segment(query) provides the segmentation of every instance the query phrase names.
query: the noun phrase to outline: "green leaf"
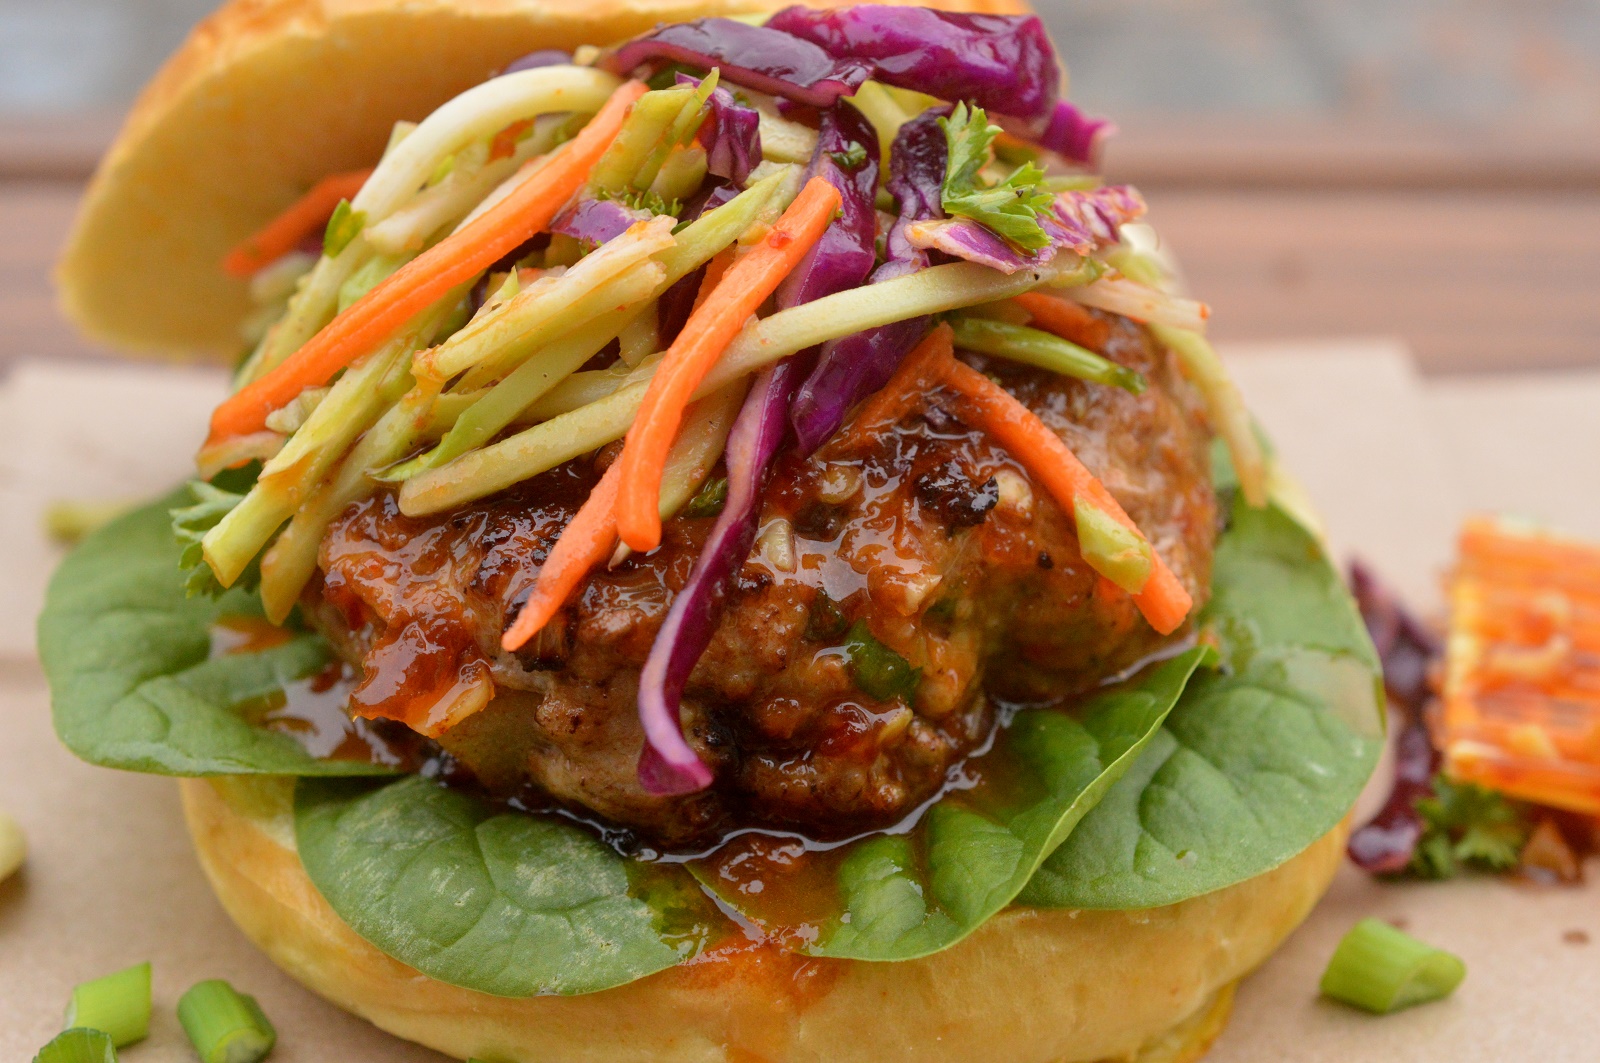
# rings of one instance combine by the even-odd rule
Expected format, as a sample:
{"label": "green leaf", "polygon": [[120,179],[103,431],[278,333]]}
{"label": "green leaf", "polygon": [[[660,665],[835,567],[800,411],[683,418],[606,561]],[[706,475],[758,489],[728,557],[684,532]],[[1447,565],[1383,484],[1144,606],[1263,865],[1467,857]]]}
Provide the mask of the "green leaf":
{"label": "green leaf", "polygon": [[1292,858],[1343,819],[1377,762],[1381,745],[1382,711],[1380,666],[1352,600],[1313,537],[1277,508],[1254,510],[1239,501],[1216,552],[1212,599],[1200,617],[1202,626],[1221,648],[1224,670],[1196,678],[1141,758],[1042,867],[1019,899],[1040,907],[1136,909],[1170,904],[1257,876]]}
{"label": "green leaf", "polygon": [[984,110],[958,103],[950,116],[939,120],[947,138],[948,160],[941,201],[947,214],[969,217],[1021,248],[1035,250],[1049,245],[1050,238],[1037,221],[1037,212],[1050,206],[1054,197],[1039,187],[1046,174],[1030,161],[1018,166],[1005,180],[994,183],[984,182],[981,172],[991,159],[992,145],[1002,130],[989,124]]}
{"label": "green leaf", "polygon": [[187,489],[130,513],[95,532],[63,562],[51,581],[38,632],[40,658],[50,683],[55,727],[63,743],[80,758],[102,766],[168,775],[256,774],[386,774],[389,769],[358,761],[313,759],[292,736],[253,725],[238,708],[281,691],[286,683],[314,674],[329,662],[330,650],[321,638],[302,634],[266,650],[212,657],[212,628],[221,617],[261,617],[258,596],[235,590],[216,598],[187,597],[179,560],[184,548],[173,539],[168,511],[186,499]]}
{"label": "green leaf", "polygon": [[1139,676],[1088,701],[1078,719],[1060,710],[1023,710],[997,738],[995,749],[970,767],[988,781],[974,789],[947,794],[908,834],[879,835],[833,850],[835,889],[804,875],[791,879],[776,874],[757,891],[739,888],[724,870],[741,861],[736,847],[692,866],[701,881],[747,918],[777,933],[800,924],[817,929],[805,950],[814,955],[871,960],[902,960],[933,953],[956,943],[1013,900],[1039,866],[1128,768],[1134,764],[1209,651],[1198,647],[1145,670]]}
{"label": "green leaf", "polygon": [[[179,567],[187,573],[183,584],[188,596],[203,595],[217,596],[226,591],[204,559],[202,542],[205,535],[245,498],[245,493],[229,491],[202,480],[194,480],[186,486],[188,504],[171,507],[172,532],[180,547]],[[252,590],[259,586],[259,564],[254,561],[234,584],[241,590]]]}
{"label": "green leaf", "polygon": [[358,780],[299,780],[296,790],[296,836],[301,859],[313,883],[343,920],[380,950],[441,981],[503,997],[586,993],[621,985],[692,958],[710,941],[733,931],[680,865],[650,864],[621,857],[593,833],[563,818],[500,811],[469,795],[415,775],[386,785]]}

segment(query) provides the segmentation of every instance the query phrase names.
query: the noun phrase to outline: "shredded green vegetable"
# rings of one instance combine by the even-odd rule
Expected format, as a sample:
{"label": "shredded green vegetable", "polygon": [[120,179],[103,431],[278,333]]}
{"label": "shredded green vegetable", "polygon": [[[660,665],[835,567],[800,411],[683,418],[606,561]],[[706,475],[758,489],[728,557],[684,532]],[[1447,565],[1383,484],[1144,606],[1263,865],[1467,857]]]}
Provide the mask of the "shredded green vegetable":
{"label": "shredded green vegetable", "polygon": [[1145,391],[1146,383],[1141,373],[1117,364],[1083,347],[1044,331],[989,318],[959,316],[952,320],[955,346],[1004,358],[1091,382],[1118,387],[1137,395]]}

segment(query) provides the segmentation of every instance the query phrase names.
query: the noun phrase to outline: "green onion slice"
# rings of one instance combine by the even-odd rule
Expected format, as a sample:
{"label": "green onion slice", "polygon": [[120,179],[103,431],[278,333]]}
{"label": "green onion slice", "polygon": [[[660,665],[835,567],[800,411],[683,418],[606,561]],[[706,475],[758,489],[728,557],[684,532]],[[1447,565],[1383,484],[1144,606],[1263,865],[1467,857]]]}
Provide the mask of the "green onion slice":
{"label": "green onion slice", "polygon": [[151,963],[145,962],[76,986],[73,991],[65,1015],[64,1028],[90,1028],[107,1033],[118,1048],[143,1040],[148,1034],[151,1015]]}
{"label": "green onion slice", "polygon": [[921,670],[913,668],[905,658],[878,640],[871,632],[864,621],[858,620],[850,629],[846,639],[850,673],[857,687],[875,700],[888,701],[898,698],[910,701],[917,689],[921,679]]}
{"label": "green onion slice", "polygon": [[1465,977],[1466,967],[1459,957],[1429,945],[1380,920],[1368,917],[1355,925],[1339,943],[1321,981],[1321,992],[1326,996],[1380,1015],[1443,998],[1456,989]]}
{"label": "green onion slice", "polygon": [[98,1029],[73,1028],[62,1032],[44,1046],[33,1059],[33,1063],[116,1063],[117,1056],[112,1039],[108,1034]]}
{"label": "green onion slice", "polygon": [[201,982],[192,987],[180,998],[177,1008],[178,1018],[203,1063],[256,1063],[270,1052],[276,1041],[275,1030],[252,996],[240,993],[224,980],[216,979]]}

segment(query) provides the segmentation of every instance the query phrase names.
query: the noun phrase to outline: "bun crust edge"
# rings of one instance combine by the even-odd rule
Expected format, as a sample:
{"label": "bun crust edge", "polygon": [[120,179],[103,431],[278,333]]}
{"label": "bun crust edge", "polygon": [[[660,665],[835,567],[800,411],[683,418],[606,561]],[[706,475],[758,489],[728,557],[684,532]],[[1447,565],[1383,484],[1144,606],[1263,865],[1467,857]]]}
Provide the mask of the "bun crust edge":
{"label": "bun crust edge", "polygon": [[[604,45],[641,33],[657,23],[786,7],[784,0],[232,0],[198,25],[139,96],[86,193],[55,273],[63,312],[90,337],[127,353],[232,358],[241,346],[237,329],[250,308],[246,284],[220,270],[223,254],[328,174],[370,165],[379,157],[395,120],[419,120],[443,102],[490,76],[512,59],[536,49]],[[1020,0],[931,0],[930,7],[1009,13],[1026,9]]]}
{"label": "bun crust edge", "polygon": [[243,778],[181,780],[184,811],[202,866],[223,906],[240,928],[282,968],[317,994],[393,1033],[454,1056],[560,1063],[845,1063],[898,1060],[943,1063],[993,1058],[1015,1063],[1083,1063],[1113,1059],[1152,1063],[1183,1063],[1201,1056],[1225,1024],[1234,983],[1265,960],[1306,916],[1326,889],[1341,858],[1346,830],[1343,824],[1283,866],[1254,879],[1167,907],[1133,912],[1007,909],[954,948],[919,960],[888,964],[806,961],[764,953],[674,968],[613,990],[576,997],[499,998],[435,981],[373,948],[338,918],[309,880],[292,845],[292,780]]}

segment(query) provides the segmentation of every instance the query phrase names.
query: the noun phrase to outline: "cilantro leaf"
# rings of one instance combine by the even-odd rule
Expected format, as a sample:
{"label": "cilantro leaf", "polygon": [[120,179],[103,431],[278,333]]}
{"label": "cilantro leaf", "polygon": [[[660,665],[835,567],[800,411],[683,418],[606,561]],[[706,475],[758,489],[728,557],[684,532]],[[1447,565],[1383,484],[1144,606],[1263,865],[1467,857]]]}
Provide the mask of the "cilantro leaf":
{"label": "cilantro leaf", "polygon": [[604,200],[614,200],[631,209],[648,211],[653,214],[676,217],[682,213],[683,208],[680,199],[667,200],[654,191],[631,189],[621,190],[599,189],[594,192],[596,198]]}
{"label": "cilantro leaf", "polygon": [[830,152],[828,157],[842,170],[852,173],[858,171],[867,159],[867,152],[863,145],[858,142],[852,141],[847,149],[843,151]]}
{"label": "cilantro leaf", "polygon": [[1417,800],[1415,808],[1423,823],[1425,832],[1416,850],[1409,871],[1422,878],[1448,879],[1464,868],[1501,872],[1516,866],[1531,828],[1520,808],[1496,792],[1472,783],[1456,783],[1440,773],[1433,780],[1434,796]]}
{"label": "cilantro leaf", "polygon": [[993,142],[1002,130],[988,123],[985,111],[959,102],[949,117],[938,120],[946,136],[948,159],[941,201],[946,213],[970,218],[1021,248],[1034,251],[1049,244],[1049,237],[1037,221],[1037,213],[1051,204],[1053,196],[1039,187],[1046,174],[1030,161],[1018,166],[1005,180],[986,186],[981,171],[990,163]]}
{"label": "cilantro leaf", "polygon": [[[202,540],[245,496],[197,479],[187,485],[195,504],[170,510],[174,536],[183,548],[180,565],[187,573],[185,588],[188,597],[194,597],[203,594],[215,597],[224,591],[203,555]],[[251,589],[259,584],[259,563],[254,560],[234,585]]]}

